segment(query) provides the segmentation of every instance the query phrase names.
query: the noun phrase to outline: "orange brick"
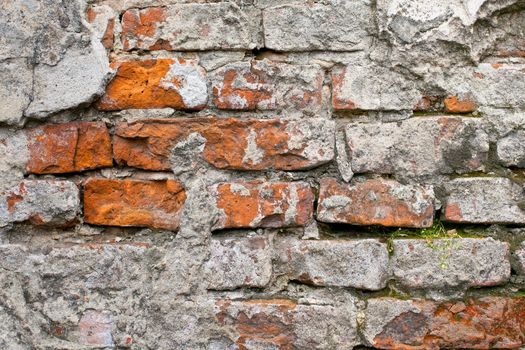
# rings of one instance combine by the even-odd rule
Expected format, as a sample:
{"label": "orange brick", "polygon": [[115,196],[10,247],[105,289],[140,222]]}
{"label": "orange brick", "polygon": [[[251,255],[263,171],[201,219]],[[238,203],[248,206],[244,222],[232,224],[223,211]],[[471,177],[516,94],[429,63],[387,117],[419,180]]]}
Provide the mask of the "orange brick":
{"label": "orange brick", "polygon": [[173,230],[178,229],[180,213],[186,197],[185,192],[181,184],[173,180],[153,181],[96,179],[90,179],[84,185],[84,221],[89,224],[100,225],[149,227]]}
{"label": "orange brick", "polygon": [[471,113],[475,111],[477,107],[475,102],[468,98],[459,99],[455,96],[450,96],[444,99],[445,111],[449,113]]}
{"label": "orange brick", "polygon": [[105,124],[101,122],[75,122],[71,123],[47,125],[25,131],[28,139],[29,159],[25,170],[30,173],[41,174],[67,173],[112,166],[112,153],[110,137]]}
{"label": "orange brick", "polygon": [[428,227],[432,225],[434,213],[433,200],[433,194],[421,187],[404,185],[392,180],[370,180],[353,185],[339,184],[334,178],[321,179],[317,218],[321,221],[331,223],[344,223],[358,225],[376,225],[402,227]]}
{"label": "orange brick", "polygon": [[119,62],[112,64],[118,70],[115,76],[108,86],[105,93],[96,105],[98,109],[107,111],[124,109],[171,108],[185,110],[199,110],[205,107],[207,100],[207,85],[205,71],[193,61],[166,59]]}
{"label": "orange brick", "polygon": [[319,67],[312,65],[292,65],[273,61],[266,60],[253,60],[249,62],[238,62],[227,65],[215,71],[211,77],[212,82],[213,100],[214,105],[220,109],[243,110],[273,110],[283,108],[289,108],[294,110],[309,111],[314,113],[322,109],[322,102],[323,72]]}
{"label": "orange brick", "polygon": [[219,169],[259,170],[271,168],[275,169],[292,170],[308,169],[330,161],[333,157],[333,122],[326,120],[315,120],[296,122],[251,119],[247,120],[211,118],[194,118],[186,119],[177,119],[151,120],[130,124],[122,123],[117,126],[113,142],[115,159],[120,164],[151,170],[170,170],[169,158],[172,148],[179,142],[183,141],[191,133],[199,133],[206,141],[202,156],[207,162]]}
{"label": "orange brick", "polygon": [[309,185],[303,182],[279,183],[246,182],[248,183],[223,183],[212,186],[211,190],[216,199],[215,204],[221,213],[221,216],[212,229],[236,228],[279,227],[304,226],[312,220],[314,195]]}
{"label": "orange brick", "polygon": [[[525,298],[488,297],[481,299],[472,299],[464,301],[442,303],[423,300],[403,301],[390,298],[382,298],[369,300],[367,312],[375,322],[373,326],[375,330],[380,330],[379,334],[367,334],[368,340],[374,348],[383,349],[490,349],[494,348],[503,349],[516,349],[525,344],[523,333],[525,325]],[[382,324],[377,323],[382,318],[377,316],[384,315],[390,310],[402,310],[395,307],[404,307],[405,312],[397,313],[395,318],[390,318]]]}
{"label": "orange brick", "polygon": [[[171,50],[171,47],[168,41],[160,39],[153,45],[148,45],[145,41],[153,39],[159,25],[166,20],[166,8],[160,7],[151,7],[139,12],[135,11],[126,11],[122,17],[122,41],[124,49],[128,50],[134,47],[142,47],[146,46],[151,50]],[[130,39],[135,40],[134,44],[130,43]]]}

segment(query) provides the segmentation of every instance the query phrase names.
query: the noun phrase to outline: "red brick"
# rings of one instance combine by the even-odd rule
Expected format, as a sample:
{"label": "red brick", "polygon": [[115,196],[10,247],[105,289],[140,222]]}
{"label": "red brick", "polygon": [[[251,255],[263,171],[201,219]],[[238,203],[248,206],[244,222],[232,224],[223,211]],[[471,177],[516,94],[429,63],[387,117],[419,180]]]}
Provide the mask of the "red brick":
{"label": "red brick", "polygon": [[206,161],[217,168],[224,169],[251,170],[273,169],[294,170],[308,169],[329,162],[334,157],[333,142],[333,122],[319,119],[299,122],[249,119],[247,120],[208,118],[195,118],[187,119],[150,120],[131,124],[122,123],[117,126],[113,142],[115,160],[120,164],[151,170],[170,170],[169,154],[177,143],[183,141],[192,133],[199,133],[206,141],[202,156]]}
{"label": "red brick", "polygon": [[205,107],[207,100],[207,86],[205,70],[193,61],[187,61],[180,58],[175,60],[169,59],[117,62],[111,65],[118,70],[115,76],[108,86],[105,93],[96,105],[98,109],[107,111],[124,109],[171,108],[185,110],[199,110]]}
{"label": "red brick", "polygon": [[154,181],[95,179],[90,179],[84,185],[84,221],[89,224],[99,225],[147,227],[177,230],[179,226],[180,213],[186,197],[185,192],[181,184],[174,180]]}
{"label": "red brick", "polygon": [[477,107],[475,102],[471,99],[466,97],[464,98],[459,98],[456,96],[450,96],[444,99],[445,111],[449,113],[471,113],[475,111]]}
{"label": "red brick", "polygon": [[431,95],[432,96],[423,96],[417,103],[414,107],[414,111],[417,112],[430,112],[441,111],[443,108],[443,98],[439,96],[435,96]]}
{"label": "red brick", "polygon": [[[139,12],[133,10],[124,12],[122,19],[122,41],[124,49],[128,50],[134,47],[138,47],[142,48],[146,47],[151,50],[170,50],[171,48],[168,41],[160,39],[158,41],[151,45],[146,44],[145,41],[151,40],[156,33],[158,24],[166,20],[166,8],[162,7],[150,7]],[[135,44],[130,44],[130,39],[136,40]]]}
{"label": "red brick", "polygon": [[252,182],[245,183],[221,183],[212,186],[211,190],[215,198],[215,205],[221,213],[219,220],[214,224],[213,229],[236,228],[277,227],[303,226],[312,220],[314,195],[309,185],[302,182],[289,183],[279,182],[272,183]]}
{"label": "red brick", "polygon": [[295,109],[317,111],[321,109],[322,99],[323,72],[320,67],[312,65],[292,65],[264,60],[254,60],[250,62],[239,62],[228,65],[216,71],[212,79],[213,101],[214,105],[220,109],[241,110],[271,110],[289,107]]}
{"label": "red brick", "polygon": [[379,179],[356,183],[352,185],[340,184],[333,178],[321,179],[320,186],[319,203],[317,211],[317,217],[319,221],[334,223],[342,223],[358,225],[374,225],[408,227],[428,227],[432,225],[434,213],[433,199],[433,193],[419,186],[402,185],[396,181]]}
{"label": "red brick", "polygon": [[[377,335],[365,328],[366,339],[376,348],[383,349],[450,349],[515,349],[525,345],[525,337],[523,331],[525,327],[525,298],[488,297],[481,299],[471,299],[464,301],[442,303],[422,300],[405,301],[389,298],[368,300],[367,316],[377,322],[371,326],[378,331]],[[389,307],[394,312],[395,318],[383,319],[384,324],[377,324],[384,315],[388,314]]]}
{"label": "red brick", "polygon": [[228,330],[227,334],[235,344],[235,349],[243,350],[252,349],[269,349],[282,350],[305,349],[351,349],[358,344],[355,309],[351,302],[341,305],[332,300],[323,302],[318,305],[314,304],[302,304],[286,299],[271,299],[267,300],[220,300],[216,301],[216,309],[215,316],[218,325]]}
{"label": "red brick", "polygon": [[112,154],[110,137],[105,124],[101,122],[72,122],[74,123],[56,124],[48,125],[28,130],[26,134],[28,140],[29,158],[26,168],[27,173],[47,174],[67,173],[112,166]]}

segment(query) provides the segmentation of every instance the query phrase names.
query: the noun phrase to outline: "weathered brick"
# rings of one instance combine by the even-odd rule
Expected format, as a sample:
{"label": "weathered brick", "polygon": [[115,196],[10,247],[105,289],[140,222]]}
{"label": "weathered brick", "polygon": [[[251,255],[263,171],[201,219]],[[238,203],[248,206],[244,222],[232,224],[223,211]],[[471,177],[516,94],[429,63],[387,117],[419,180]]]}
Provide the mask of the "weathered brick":
{"label": "weathered brick", "polygon": [[26,168],[27,173],[44,174],[53,174],[74,172],[104,167],[109,167],[113,165],[111,141],[106,125],[102,122],[73,122],[62,124],[53,124],[27,130],[26,135],[28,141],[29,159]]}
{"label": "weathered brick", "polygon": [[520,203],[522,203],[524,194],[523,187],[506,178],[461,178],[455,179],[445,184],[447,195],[444,208],[444,219],[451,222],[487,224],[494,223],[521,224],[525,223],[525,214],[520,207]]}
{"label": "weathered brick", "polygon": [[476,110],[476,106],[475,102],[470,99],[469,97],[459,98],[456,96],[450,96],[444,99],[445,111],[449,113],[471,113]]}
{"label": "weathered brick", "polygon": [[96,104],[98,109],[108,111],[126,109],[162,108],[170,107],[175,109],[188,110],[199,110],[205,107],[207,100],[207,85],[206,74],[203,68],[197,65],[195,61],[179,59],[152,59],[140,61],[133,61],[115,62],[112,66],[117,69],[116,75],[108,85],[105,93]]}
{"label": "weathered brick", "polygon": [[450,238],[429,240],[417,239],[401,239],[393,241],[393,254],[392,261],[393,273],[398,282],[407,288],[426,289],[435,289],[461,287],[462,288],[492,286],[504,283],[510,278],[509,245],[491,238],[484,239],[466,238]]}
{"label": "weathered brick", "polygon": [[148,245],[144,243],[109,243],[106,239],[104,243],[88,243],[61,245],[57,245],[47,252],[43,259],[38,255],[31,255],[26,261],[37,261],[37,266],[31,269],[40,275],[53,278],[55,287],[60,289],[64,294],[76,294],[79,290],[90,291],[110,290],[114,292],[123,291],[132,293],[141,288],[140,284],[144,282],[148,277],[143,273],[143,269],[147,263],[147,254]]}
{"label": "weathered brick", "polygon": [[411,110],[415,109],[422,97],[417,88],[415,82],[407,79],[406,76],[384,67],[372,65],[348,65],[334,68],[331,75],[332,83],[332,105],[335,110]]}
{"label": "weathered brick", "polygon": [[173,230],[178,229],[180,213],[186,197],[185,192],[181,184],[174,180],[154,181],[100,179],[89,179],[84,186],[84,222],[96,225],[127,226],[149,227]]}
{"label": "weathered brick", "polygon": [[142,9],[132,9],[125,12],[122,17],[122,32],[121,37],[124,50],[140,49],[149,50],[202,50],[251,49],[262,46],[260,27],[261,16],[260,11],[250,7],[241,8],[230,2],[223,3],[189,4],[179,4],[162,7],[153,7]]}
{"label": "weathered brick", "polygon": [[319,203],[317,210],[317,219],[322,222],[335,223],[344,223],[358,225],[374,225],[408,227],[428,227],[432,225],[434,214],[434,196],[432,190],[420,186],[404,185],[394,180],[377,179],[355,182],[351,185],[338,183],[336,179],[326,178],[320,181]]}
{"label": "weathered brick", "polygon": [[441,303],[423,300],[402,300],[390,298],[369,299],[366,311],[365,326],[363,333],[369,345],[381,349],[485,349],[494,348],[513,349],[525,345],[525,338],[522,333],[525,326],[525,298],[488,297],[480,299],[471,299],[463,301]]}
{"label": "weathered brick", "polygon": [[[2,102],[0,105],[0,122],[10,124],[19,124],[22,120],[24,111],[30,103],[31,99],[33,79],[32,67],[28,64],[27,59],[23,58],[4,60],[0,63],[0,76],[2,76],[2,81],[0,84],[0,99]],[[0,56],[2,56],[1,51]]]}
{"label": "weathered brick", "polygon": [[264,287],[269,283],[272,273],[271,248],[268,238],[260,236],[253,237],[238,237],[223,239],[217,239],[213,238],[210,243],[210,257],[204,267],[207,284],[209,289],[225,290],[243,287]]}
{"label": "weathered brick", "polygon": [[467,79],[468,88],[464,87],[463,77],[459,77],[457,84],[470,93],[478,106],[487,106],[501,108],[521,108],[525,107],[525,64],[492,64],[484,63],[476,67],[473,72],[469,70],[464,74],[471,79]]}
{"label": "weathered brick", "polygon": [[518,271],[521,275],[525,275],[525,241],[521,243],[521,245],[514,251],[514,255],[516,260],[516,264]]}
{"label": "weathered brick", "polygon": [[357,173],[400,174],[404,176],[417,176],[437,174],[463,173],[483,170],[488,155],[489,145],[488,135],[482,130],[481,121],[475,118],[437,116],[439,117],[415,117],[396,123],[351,123],[346,128],[346,133],[351,162],[352,170]]}
{"label": "weathered brick", "polygon": [[79,340],[80,344],[103,347],[111,347],[114,345],[111,333],[113,327],[113,319],[109,313],[95,310],[86,310],[79,321],[79,330],[80,336]]}
{"label": "weathered brick", "polygon": [[114,12],[110,6],[104,5],[98,6],[91,6],[87,9],[86,14],[86,18],[88,22],[91,26],[96,37],[102,44],[106,49],[111,49],[114,44],[115,20],[115,16]]}
{"label": "weathered brick", "polygon": [[151,170],[170,170],[171,166],[169,161],[171,150],[179,143],[185,141],[190,134],[197,133],[206,141],[201,155],[209,164],[221,169],[254,170],[270,169],[299,170],[312,168],[330,161],[334,156],[334,121],[319,119],[304,121],[259,120],[253,119],[242,120],[236,119],[196,118],[186,119],[171,119],[144,121],[131,124],[123,123],[117,125],[113,142],[115,160],[120,164]]}
{"label": "weathered brick", "polygon": [[278,349],[282,350],[293,349],[350,349],[359,343],[357,335],[356,309],[352,300],[339,304],[334,303],[333,300],[325,301],[321,304],[299,304],[294,301],[283,299],[272,299],[268,300],[249,300],[245,301],[217,300],[215,309],[217,323],[221,326],[229,329],[228,335],[235,344],[235,348],[242,349]]}
{"label": "weathered brick", "polygon": [[303,182],[275,182],[267,183],[254,181],[242,183],[221,183],[211,186],[210,190],[214,197],[214,204],[221,214],[212,229],[238,228],[276,227],[304,226],[312,220],[314,195],[309,185]]}
{"label": "weathered brick", "polygon": [[255,60],[248,62],[240,62],[229,64],[217,70],[212,77],[213,101],[214,105],[220,109],[243,110],[272,110],[284,108],[290,108],[311,111],[317,111],[321,110],[322,100],[323,72],[319,66],[313,65],[293,65],[273,62],[266,60]]}
{"label": "weathered brick", "polygon": [[287,4],[268,8],[263,11],[264,34],[265,46],[270,49],[281,51],[308,51],[313,50],[352,51],[368,47],[370,33],[373,29],[373,21],[372,6],[367,1],[353,1],[349,2],[342,2],[331,5],[317,4]]}
{"label": "weathered brick", "polygon": [[72,224],[76,221],[78,212],[80,208],[79,190],[75,184],[69,181],[47,180],[23,180],[19,185],[1,193],[0,194],[0,227],[10,223],[30,221],[33,224],[38,225],[61,226],[68,226]]}
{"label": "weathered brick", "polygon": [[349,287],[370,290],[379,290],[385,287],[389,276],[389,258],[386,244],[373,239],[347,240],[321,240],[315,241],[291,239],[286,239],[279,243],[278,249],[280,269],[292,280],[315,286],[326,286]]}
{"label": "weathered brick", "polygon": [[499,161],[502,165],[507,166],[525,167],[525,130],[517,130],[510,133],[501,138],[497,142],[497,156]]}

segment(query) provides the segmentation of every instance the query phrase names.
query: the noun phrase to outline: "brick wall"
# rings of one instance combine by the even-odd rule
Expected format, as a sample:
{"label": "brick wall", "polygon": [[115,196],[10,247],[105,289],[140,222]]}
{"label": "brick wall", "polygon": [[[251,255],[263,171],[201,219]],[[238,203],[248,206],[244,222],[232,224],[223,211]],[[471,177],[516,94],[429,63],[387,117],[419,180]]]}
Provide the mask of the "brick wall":
{"label": "brick wall", "polygon": [[522,0],[376,0],[229,0],[90,0],[74,1],[6,0],[0,18],[0,194],[0,349],[189,349],[193,350],[342,349],[517,349],[525,347],[525,6]]}

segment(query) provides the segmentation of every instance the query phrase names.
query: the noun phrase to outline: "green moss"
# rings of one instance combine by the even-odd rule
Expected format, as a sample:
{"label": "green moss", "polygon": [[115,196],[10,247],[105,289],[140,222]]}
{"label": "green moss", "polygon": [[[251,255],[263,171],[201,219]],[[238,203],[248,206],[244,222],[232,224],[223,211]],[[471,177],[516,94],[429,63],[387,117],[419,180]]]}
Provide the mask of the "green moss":
{"label": "green moss", "polygon": [[[455,229],[448,230],[440,220],[436,220],[431,227],[417,230],[403,229],[399,229],[391,233],[387,241],[388,253],[393,254],[393,240],[398,239],[425,239],[430,248],[436,250],[449,250],[458,244],[450,239],[460,238],[464,237]],[[449,239],[446,242],[440,241],[439,245],[432,241],[436,239]]]}

